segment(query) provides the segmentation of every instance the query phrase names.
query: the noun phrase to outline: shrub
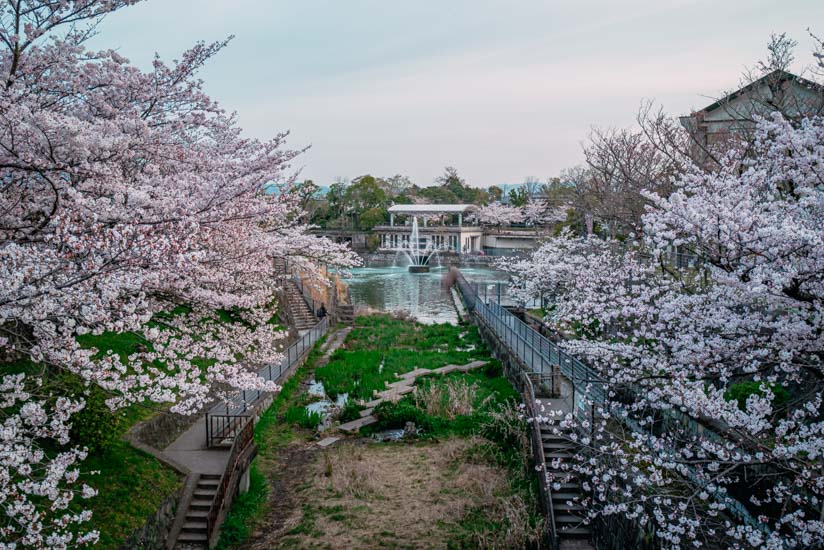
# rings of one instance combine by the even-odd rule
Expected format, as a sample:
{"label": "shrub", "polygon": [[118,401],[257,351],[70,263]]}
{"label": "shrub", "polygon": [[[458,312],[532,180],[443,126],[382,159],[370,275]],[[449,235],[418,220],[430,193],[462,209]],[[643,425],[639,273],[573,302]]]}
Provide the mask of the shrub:
{"label": "shrub", "polygon": [[339,419],[341,423],[344,423],[356,420],[360,418],[360,411],[364,410],[364,406],[360,405],[353,400],[348,400],[344,407],[339,415]]}
{"label": "shrub", "polygon": [[304,406],[292,406],[286,411],[285,418],[288,423],[296,424],[303,428],[313,430],[317,428],[322,423],[322,415],[319,413],[307,410]]}
{"label": "shrub", "polygon": [[376,425],[376,429],[395,429],[404,428],[407,422],[411,422],[425,431],[432,431],[438,423],[436,419],[431,418],[418,408],[415,405],[411,400],[405,398],[396,403],[386,401],[379,404],[374,410],[373,415],[377,417],[379,421]]}
{"label": "shrub", "polygon": [[462,378],[448,378],[442,383],[432,382],[421,387],[415,395],[415,402],[418,408],[425,411],[428,415],[442,417],[453,421],[457,416],[472,415],[475,410],[475,404],[478,393],[478,385],[474,383],[468,383]]}
{"label": "shrub", "polygon": [[496,360],[490,360],[483,368],[484,375],[489,378],[495,378],[502,377],[504,373],[503,371],[503,367],[500,361]]}

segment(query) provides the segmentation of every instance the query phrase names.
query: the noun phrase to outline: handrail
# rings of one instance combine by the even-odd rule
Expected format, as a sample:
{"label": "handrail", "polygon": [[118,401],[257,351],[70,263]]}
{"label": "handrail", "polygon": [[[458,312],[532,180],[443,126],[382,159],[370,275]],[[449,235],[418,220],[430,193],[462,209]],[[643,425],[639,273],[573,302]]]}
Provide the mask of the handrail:
{"label": "handrail", "polygon": [[539,488],[544,506],[548,516],[548,522],[551,550],[557,550],[558,546],[558,542],[557,529],[555,521],[551,487],[547,480],[546,461],[541,434],[536,405],[534,387],[528,373],[522,370],[522,375],[528,399],[526,400],[527,410],[531,418],[532,430],[532,438],[534,450],[533,454],[541,474],[539,477]]}
{"label": "handrail", "polygon": [[[469,309],[484,320],[499,335],[500,327],[531,332],[539,338],[541,353],[545,348],[550,364],[558,364],[562,373],[572,382],[573,392],[573,415],[577,416],[581,411],[575,398],[575,391],[582,389],[593,403],[593,414],[595,405],[608,409],[614,418],[618,419],[635,432],[648,434],[649,430],[642,427],[629,416],[624,408],[613,402],[607,404],[605,387],[607,382],[588,365],[568,354],[557,345],[539,333],[501,306],[492,302],[486,303],[477,291],[477,283],[473,293],[473,286],[458,272],[457,284]],[[747,508],[737,500],[725,494],[716,491],[716,495],[722,500],[730,511],[744,522],[761,530],[766,533],[769,529],[754,518]],[[719,440],[723,437],[712,429],[699,424],[695,419],[678,411],[670,411],[671,415],[681,417],[681,426],[689,430],[695,436],[712,438]],[[686,468],[687,477],[705,489],[709,483],[699,478],[690,468]],[[637,387],[629,390],[640,391]],[[586,408],[582,412],[586,416]],[[555,359],[553,363],[553,352]]]}
{"label": "handrail", "polygon": [[[240,461],[244,454],[246,449],[252,444],[254,436],[254,422],[250,421],[245,423],[238,436],[233,442],[228,461],[228,465],[221,476],[216,493],[212,500],[206,520],[207,526],[207,546],[211,540],[218,524],[221,511],[226,505],[227,501],[227,495],[232,488],[231,485],[237,473]],[[228,500],[230,506],[233,496],[230,496]]]}
{"label": "handrail", "polygon": [[[222,433],[216,433],[212,430],[211,417],[220,418],[235,418],[240,419],[248,417],[249,405],[259,400],[266,393],[259,390],[243,390],[234,393],[229,399],[212,407],[206,414],[207,447],[219,446],[227,437]],[[328,330],[328,318],[322,319],[285,350],[283,358],[279,364],[275,365],[270,364],[259,369],[258,375],[268,381],[277,381],[286,372],[299,361],[306,351],[310,349]]]}

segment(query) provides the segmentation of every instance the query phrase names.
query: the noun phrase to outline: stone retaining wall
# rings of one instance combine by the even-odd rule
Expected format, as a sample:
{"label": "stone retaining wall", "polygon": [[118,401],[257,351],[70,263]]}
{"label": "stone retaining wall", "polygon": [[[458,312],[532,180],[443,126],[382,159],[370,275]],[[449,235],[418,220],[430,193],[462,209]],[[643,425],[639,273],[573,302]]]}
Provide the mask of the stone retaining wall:
{"label": "stone retaining wall", "polygon": [[147,445],[156,449],[164,449],[195,422],[199,420],[197,416],[184,416],[168,412],[165,412],[155,415],[135,426],[131,431],[132,436]]}
{"label": "stone retaining wall", "polygon": [[179,506],[183,491],[183,485],[176,492],[168,496],[160,505],[155,513],[149,516],[142,527],[135,530],[117,550],[162,550],[166,549],[166,543]]}

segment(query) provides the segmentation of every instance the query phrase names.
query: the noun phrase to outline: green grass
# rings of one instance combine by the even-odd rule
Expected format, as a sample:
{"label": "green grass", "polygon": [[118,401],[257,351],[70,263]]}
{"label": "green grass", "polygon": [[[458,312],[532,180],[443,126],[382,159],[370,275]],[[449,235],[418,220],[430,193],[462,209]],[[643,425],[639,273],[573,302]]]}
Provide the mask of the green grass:
{"label": "green grass", "polygon": [[260,471],[257,463],[253,462],[250,469],[250,483],[248,492],[237,495],[232,504],[231,510],[221,527],[220,538],[214,550],[225,550],[241,543],[247,539],[251,533],[252,519],[258,516],[263,506],[266,502],[269,489],[264,476]]}
{"label": "green grass", "polygon": [[491,412],[507,402],[518,402],[521,398],[509,381],[500,374],[499,363],[495,360],[490,360],[489,368],[470,371],[466,373],[451,373],[445,376],[433,375],[418,379],[417,385],[422,388],[432,385],[444,386],[451,380],[461,380],[470,385],[475,384],[477,388],[474,404],[475,409],[471,415],[459,415],[452,420],[428,414],[417,406],[413,395],[407,395],[396,403],[383,402],[375,409],[374,414],[378,419],[378,423],[363,428],[362,433],[369,434],[388,429],[397,429],[404,428],[407,422],[412,422],[423,431],[422,436],[440,438],[451,436],[467,436],[481,432],[483,426],[489,421]]}
{"label": "green grass", "polygon": [[216,549],[225,550],[237,547],[248,538],[254,526],[260,519],[265,509],[269,488],[265,473],[265,464],[275,460],[278,452],[300,436],[293,423],[285,420],[289,410],[305,405],[306,397],[299,392],[301,383],[307,379],[320,355],[319,350],[326,338],[317,342],[304,363],[283,385],[281,390],[256,424],[254,436],[258,449],[258,455],[252,463],[250,473],[250,487],[249,492],[236,498],[226,517]]}
{"label": "green grass", "polygon": [[132,531],[142,526],[150,515],[154,514],[163,500],[179,488],[182,478],[151,456],[133,447],[120,439],[103,453],[88,458],[82,465],[85,471],[99,471],[99,474],[84,474],[81,479],[98,490],[97,496],[81,503],[94,513],[87,529],[100,530],[100,541],[96,548],[109,549],[119,548]]}
{"label": "green grass", "polygon": [[396,381],[397,375],[419,368],[434,369],[451,364],[465,364],[488,353],[474,326],[428,325],[403,321],[384,315],[357,317],[357,327],[348,335],[344,347],[336,351],[327,365],[317,370],[316,378],[323,382],[326,392],[333,398],[347,392],[351,399],[372,400],[374,391],[386,390],[386,383]]}
{"label": "green grass", "polygon": [[307,410],[305,406],[297,405],[293,405],[286,411],[285,418],[286,422],[296,424],[302,428],[310,430],[316,429],[322,421],[322,415],[319,413]]}

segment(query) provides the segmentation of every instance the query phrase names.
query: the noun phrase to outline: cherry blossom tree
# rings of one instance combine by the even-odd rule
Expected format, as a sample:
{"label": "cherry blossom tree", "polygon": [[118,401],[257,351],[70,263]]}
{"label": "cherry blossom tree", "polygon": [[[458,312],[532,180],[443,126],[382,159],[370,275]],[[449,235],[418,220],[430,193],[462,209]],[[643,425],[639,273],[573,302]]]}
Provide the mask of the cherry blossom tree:
{"label": "cherry blossom tree", "polygon": [[[808,119],[795,126],[777,114],[759,121],[755,139],[748,157],[731,150],[711,172],[693,163],[672,181],[673,191],[666,198],[646,191],[651,207],[643,218],[643,241],[635,243],[573,237],[569,232],[548,241],[530,258],[505,265],[515,275],[514,290],[524,298],[552,296],[546,324],[566,337],[561,345],[592,365],[594,376],[580,385],[588,390],[571,415],[547,412],[544,420],[581,447],[581,452],[557,465],[568,474],[550,480],[554,485],[574,476],[582,479],[586,496],[582,500],[589,522],[618,515],[653,533],[665,547],[806,548],[824,546],[824,419],[824,364],[824,120]],[[690,269],[675,269],[668,260],[673,246],[699,256],[700,264]]]}
{"label": "cherry blossom tree", "polygon": [[521,208],[523,220],[532,225],[537,225],[560,222],[566,220],[567,214],[565,207],[558,207],[551,209],[548,202],[544,200],[530,200]]}
{"label": "cherry blossom tree", "polygon": [[[307,234],[289,172],[289,162],[300,152],[284,149],[285,133],[263,142],[244,137],[234,119],[204,93],[196,72],[227,43],[198,44],[170,65],[156,58],[150,71],[143,73],[114,51],[89,51],[83,46],[99,18],[137,0],[20,0],[0,6],[0,208],[0,362],[43,365],[45,369],[0,374],[0,548],[19,546],[62,548],[93,542],[96,534],[82,532],[90,514],[69,507],[75,496],[91,497],[95,490],[76,483],[85,451],[67,445],[71,417],[84,403],[39,390],[43,376],[56,371],[71,373],[108,391],[112,408],[144,400],[172,403],[174,412],[194,414],[220,390],[278,388],[254,374],[260,363],[279,360],[280,333],[268,323],[279,277],[275,260],[285,258],[313,273],[322,262],[347,267],[357,261],[346,247]],[[144,338],[143,350],[125,358],[80,347],[77,335],[133,331]],[[243,320],[239,324],[218,323],[214,312],[219,309],[233,310]],[[266,194],[263,188],[279,184],[283,192]],[[157,316],[178,306],[178,314]]]}
{"label": "cherry blossom tree", "polygon": [[492,203],[480,208],[472,214],[472,218],[476,220],[481,224],[485,225],[502,226],[520,222],[524,220],[523,213],[520,208],[513,207],[497,203]]}

